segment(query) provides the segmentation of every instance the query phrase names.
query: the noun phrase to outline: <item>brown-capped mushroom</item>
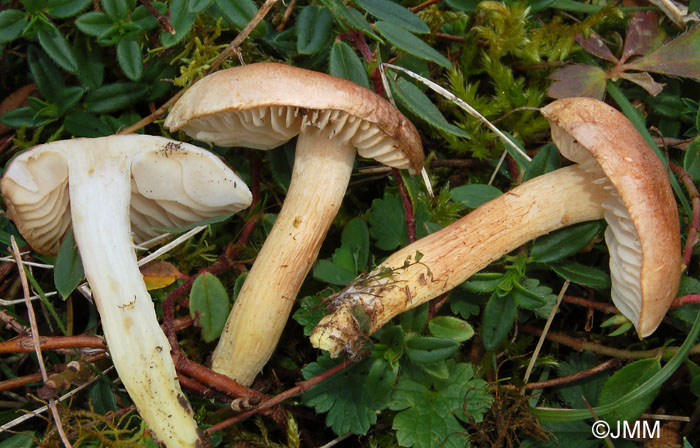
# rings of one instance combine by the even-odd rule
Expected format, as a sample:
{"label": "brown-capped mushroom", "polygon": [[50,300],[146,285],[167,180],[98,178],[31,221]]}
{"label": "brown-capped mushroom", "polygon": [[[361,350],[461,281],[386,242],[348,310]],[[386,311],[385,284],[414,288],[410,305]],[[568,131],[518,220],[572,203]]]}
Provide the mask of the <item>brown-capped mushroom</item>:
{"label": "brown-capped mushroom", "polygon": [[[134,229],[137,242],[152,235],[151,225],[171,227],[239,211],[250,204],[251,195],[244,183],[213,154],[192,145],[177,143],[161,137],[138,135],[125,135],[99,138],[58,141],[37,146],[16,157],[6,169],[0,184],[9,215],[29,244],[39,253],[55,254],[71,223],[88,282],[91,286],[112,360],[122,381],[141,416],[158,442],[173,448],[209,446],[208,438],[198,429],[188,402],[180,388],[167,339],[159,326],[154,306],[137,265],[132,236]],[[132,226],[130,216],[136,220]]]}
{"label": "brown-capped mushroom", "polygon": [[[681,269],[680,234],[676,206],[665,167],[634,127],[620,112],[600,101],[588,98],[569,98],[555,101],[541,110],[552,126],[552,138],[564,156],[579,163],[533,179],[481,206],[449,226],[394,253],[372,272],[357,279],[330,301],[332,313],[323,318],[312,334],[311,341],[315,347],[329,351],[332,356],[357,350],[357,342],[375,331],[397,314],[427,301],[453,288],[489,264],[533,238],[581,221],[605,218],[608,223],[606,238],[610,253],[612,297],[617,306],[634,324],[640,337],[645,337],[655,330],[664,316],[679,287]],[[358,320],[358,312],[369,320],[369,329],[363,327]]]}
{"label": "brown-capped mushroom", "polygon": [[363,157],[372,158],[390,166],[417,172],[422,168],[423,156],[419,135],[413,125],[389,103],[371,91],[351,82],[324,74],[275,63],[260,63],[224,70],[208,76],[194,84],[175,105],[167,117],[165,125],[172,130],[181,129],[194,138],[224,146],[239,146],[262,149],[271,149],[298,135],[292,179],[282,209],[237,298],[212,359],[212,368],[246,385],[250,384],[272,354],[284,327],[301,284],[316,258],[323,240],[341,204],[351,173],[356,153]]}

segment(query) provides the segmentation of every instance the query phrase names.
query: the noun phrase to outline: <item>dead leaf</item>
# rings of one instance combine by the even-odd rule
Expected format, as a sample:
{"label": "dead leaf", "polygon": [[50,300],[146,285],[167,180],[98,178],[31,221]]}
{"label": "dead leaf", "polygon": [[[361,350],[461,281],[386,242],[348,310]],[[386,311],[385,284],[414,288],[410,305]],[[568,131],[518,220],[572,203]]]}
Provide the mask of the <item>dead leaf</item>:
{"label": "dead leaf", "polygon": [[630,73],[624,72],[618,74],[618,77],[625,79],[634,83],[645,89],[650,95],[655,96],[659,94],[664,88],[665,84],[658,83],[652,78],[650,74],[646,72],[636,73]]}
{"label": "dead leaf", "polygon": [[682,439],[679,433],[680,426],[679,422],[672,421],[665,424],[660,427],[660,433],[658,438],[647,439],[643,443],[643,448],[680,448],[682,445]]}
{"label": "dead leaf", "polygon": [[187,279],[188,276],[180,272],[175,266],[168,262],[155,260],[155,261],[150,262],[140,268],[145,283],[148,290],[160,289],[170,285],[179,279]]}
{"label": "dead leaf", "polygon": [[597,57],[614,63],[618,63],[618,60],[600,37],[592,31],[590,37],[586,38],[581,34],[577,34],[575,37],[576,41],[588,52]]}
{"label": "dead leaf", "polygon": [[637,11],[632,17],[627,30],[621,62],[625,62],[629,57],[637,55],[643,55],[661,45],[666,36],[665,32],[659,26],[659,17],[653,12]]}
{"label": "dead leaf", "polygon": [[628,70],[646,71],[673,76],[684,77],[696,79],[700,79],[700,24],[691,29],[691,30],[664,44],[648,55],[643,56],[623,65],[621,69]]}
{"label": "dead leaf", "polygon": [[686,23],[690,21],[700,21],[700,16],[695,12],[689,14],[688,6],[673,0],[648,0],[653,4],[660,8],[672,22],[681,28],[684,28]]}
{"label": "dead leaf", "polygon": [[574,64],[555,71],[548,77],[556,82],[551,84],[547,92],[549,96],[555,98],[578,97],[590,97],[598,99],[602,99],[605,93],[606,81],[606,74],[601,68],[583,64]]}

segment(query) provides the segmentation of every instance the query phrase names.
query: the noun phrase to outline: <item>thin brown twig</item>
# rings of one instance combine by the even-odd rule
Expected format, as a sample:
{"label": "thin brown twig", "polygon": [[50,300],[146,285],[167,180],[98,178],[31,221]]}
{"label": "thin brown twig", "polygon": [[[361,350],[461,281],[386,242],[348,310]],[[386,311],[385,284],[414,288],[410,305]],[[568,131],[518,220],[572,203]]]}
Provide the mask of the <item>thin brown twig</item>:
{"label": "thin brown twig", "polygon": [[178,372],[184,373],[188,376],[202,383],[227,394],[236,397],[256,397],[262,401],[266,396],[258,391],[242,386],[232,379],[225,375],[220,374],[193,361],[188,359],[184,355],[179,357],[176,367]]}
{"label": "thin brown twig", "polygon": [[287,23],[292,14],[297,1],[298,0],[291,0],[287,6],[282,19],[280,23],[277,27],[277,31],[283,31],[286,26]]}
{"label": "thin brown twig", "polygon": [[[33,307],[30,298],[30,292],[27,277],[18,246],[13,235],[11,235],[11,248],[16,261],[19,272],[30,323],[31,334],[33,339],[36,356],[39,364],[42,379],[45,383],[48,378],[46,367],[44,363],[39,340],[39,332]],[[51,412],[60,438],[65,447],[72,448],[72,447],[65,434],[57,407],[54,399],[48,399],[48,405]]]}
{"label": "thin brown twig", "polygon": [[[30,384],[42,381],[41,373],[35,373],[33,374],[25,375],[20,377],[12,378],[6,380],[0,381],[0,391],[10,390]],[[79,358],[82,361],[92,363],[106,357],[108,353],[104,352]],[[57,371],[65,369],[67,364],[61,364],[52,368]]]}
{"label": "thin brown twig", "polygon": [[686,266],[689,266],[692,255],[693,248],[697,242],[698,230],[700,227],[700,195],[692,180],[692,178],[689,173],[679,166],[669,162],[670,169],[678,176],[679,176],[690,196],[692,207],[692,214],[691,223],[688,229],[688,233],[683,253],[683,259]]}
{"label": "thin brown twig", "polygon": [[576,304],[582,306],[600,311],[604,313],[611,314],[618,314],[619,312],[616,306],[606,303],[597,302],[592,300],[579,297],[571,296],[566,295],[563,299],[564,302]]}
{"label": "thin brown twig", "polygon": [[303,394],[310,388],[322,382],[352,365],[354,361],[347,359],[339,364],[314,377],[296,384],[296,386],[269,399],[262,402],[262,404],[256,408],[240,414],[214,425],[206,430],[207,433],[212,434],[218,431],[226,428],[233,424],[246,419],[261,412],[272,408],[286,400],[299,394]]}
{"label": "thin brown twig", "polygon": [[176,35],[176,31],[165,16],[158,11],[150,2],[149,0],[139,0],[149,12],[160,22],[164,29],[172,35]]}
{"label": "thin brown twig", "polygon": [[522,388],[526,390],[531,390],[542,389],[552,387],[556,387],[564,385],[595,375],[604,371],[618,367],[621,363],[620,359],[613,358],[591,368],[583,370],[577,373],[544,381],[528,383],[523,386],[513,385],[502,385],[501,387],[505,389],[518,390]]}
{"label": "thin brown twig", "polygon": [[18,334],[23,335],[29,334],[29,329],[25,326],[19,323],[16,318],[11,315],[7,312],[3,310],[0,310],[0,320],[4,323],[6,327],[15,330]]}

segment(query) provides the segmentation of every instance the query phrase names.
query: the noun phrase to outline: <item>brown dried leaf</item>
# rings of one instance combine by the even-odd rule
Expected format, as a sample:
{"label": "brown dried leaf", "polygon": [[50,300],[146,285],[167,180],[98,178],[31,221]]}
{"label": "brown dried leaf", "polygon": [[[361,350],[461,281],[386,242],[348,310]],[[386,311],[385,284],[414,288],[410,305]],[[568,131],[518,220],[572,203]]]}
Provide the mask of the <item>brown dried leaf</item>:
{"label": "brown dried leaf", "polygon": [[577,42],[588,52],[597,57],[614,63],[618,63],[618,60],[600,37],[592,31],[590,37],[586,38],[581,34],[577,34],[575,37]]}
{"label": "brown dried leaf", "polygon": [[604,95],[606,83],[606,73],[600,68],[588,65],[580,64],[574,64],[558,70],[552,73],[548,78],[556,81],[550,85],[547,94],[551,97],[555,98],[578,97],[584,96],[598,99],[602,99]]}
{"label": "brown dried leaf", "polygon": [[696,21],[700,20],[700,16],[696,12],[690,13],[688,6],[678,1],[668,0],[649,0],[649,2],[659,7],[670,20],[680,28],[684,28],[686,23],[690,21]]}
{"label": "brown dried leaf", "polygon": [[643,448],[680,448],[682,445],[682,438],[679,432],[681,423],[673,421],[660,426],[660,433],[658,438],[645,439],[643,443]]}
{"label": "brown dried leaf", "polygon": [[653,12],[637,11],[633,16],[629,24],[626,37],[621,61],[624,62],[630,57],[636,55],[643,55],[648,52],[661,45],[666,36],[665,32],[659,26],[659,17]]}
{"label": "brown dried leaf", "polygon": [[163,288],[173,283],[178,279],[185,279],[189,277],[182,273],[176,267],[168,262],[155,260],[145,265],[140,268],[147,290],[151,290]]}
{"label": "brown dried leaf", "polygon": [[696,25],[691,30],[664,44],[651,53],[636,59],[629,63],[623,65],[624,70],[630,70],[647,71],[666,75],[700,79],[700,25]]}
{"label": "brown dried leaf", "polygon": [[658,83],[652,78],[650,74],[646,72],[636,73],[628,73],[624,72],[617,75],[621,78],[625,79],[634,83],[645,89],[650,95],[655,96],[659,94],[662,91],[665,84]]}

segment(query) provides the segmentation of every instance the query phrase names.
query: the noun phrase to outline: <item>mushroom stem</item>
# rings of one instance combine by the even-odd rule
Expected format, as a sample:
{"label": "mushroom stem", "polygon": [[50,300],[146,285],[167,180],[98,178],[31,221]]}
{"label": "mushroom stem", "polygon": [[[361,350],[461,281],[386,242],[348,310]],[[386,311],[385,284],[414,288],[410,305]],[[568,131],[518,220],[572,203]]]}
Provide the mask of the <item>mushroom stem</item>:
{"label": "mushroom stem", "polygon": [[605,176],[598,170],[590,170],[574,165],[535,178],[483,205],[449,226],[418,241],[394,253],[370,273],[357,279],[332,299],[330,305],[334,311],[322,319],[311,335],[311,342],[314,347],[327,350],[334,358],[343,352],[353,355],[362,341],[399,313],[417,306],[455,287],[491,263],[530,240],[565,226],[588,220],[602,219],[604,214],[601,204],[610,194],[604,187],[609,182],[599,180]]}
{"label": "mushroom stem", "polygon": [[330,139],[329,131],[320,131],[308,128],[298,136],[295,159],[290,186],[282,208],[241,289],[212,358],[212,368],[217,372],[229,376],[243,385],[249,386],[271,356],[280,338],[303,280],[314,262],[327,232],[340,207],[351,173],[356,150],[349,144],[339,144]]}
{"label": "mushroom stem", "polygon": [[199,447],[210,446],[207,438],[198,428],[187,400],[181,391],[170,352],[171,348],[158,323],[151,297],[147,291],[138,267],[130,231],[129,207],[131,187],[130,159],[127,155],[107,157],[96,151],[66,153],[70,160],[69,186],[74,235],[80,251],[86,277],[93,291],[112,360],[122,381],[140,414],[150,429],[155,439],[169,447]]}

